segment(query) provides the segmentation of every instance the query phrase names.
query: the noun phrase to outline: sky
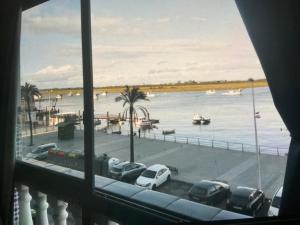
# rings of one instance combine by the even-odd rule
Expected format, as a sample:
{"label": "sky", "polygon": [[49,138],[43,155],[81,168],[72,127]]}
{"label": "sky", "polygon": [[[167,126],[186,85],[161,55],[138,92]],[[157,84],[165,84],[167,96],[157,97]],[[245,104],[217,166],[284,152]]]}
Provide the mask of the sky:
{"label": "sky", "polygon": [[[199,82],[204,81],[229,80],[246,80],[250,77],[257,79],[265,77],[255,52],[234,1],[228,0],[91,0],[92,38],[94,86],[150,84],[182,82],[192,80]],[[40,88],[82,87],[82,65],[80,15],[80,0],[52,0],[39,6],[26,11],[22,14],[21,48],[21,82],[29,82],[36,85]]]}

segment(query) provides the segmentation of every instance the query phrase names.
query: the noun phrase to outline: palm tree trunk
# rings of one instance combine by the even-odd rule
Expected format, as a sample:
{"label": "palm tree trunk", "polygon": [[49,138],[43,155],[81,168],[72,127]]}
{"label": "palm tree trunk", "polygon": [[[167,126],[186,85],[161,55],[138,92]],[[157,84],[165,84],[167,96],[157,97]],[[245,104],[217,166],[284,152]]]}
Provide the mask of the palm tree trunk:
{"label": "palm tree trunk", "polygon": [[31,100],[27,99],[28,114],[29,121],[30,131],[30,146],[34,145],[33,144],[33,135],[32,131],[33,131],[32,125],[31,112],[30,103],[29,101]]}
{"label": "palm tree trunk", "polygon": [[130,105],[129,114],[130,112],[130,162],[134,162],[134,146],[133,131],[133,107],[134,106]]}

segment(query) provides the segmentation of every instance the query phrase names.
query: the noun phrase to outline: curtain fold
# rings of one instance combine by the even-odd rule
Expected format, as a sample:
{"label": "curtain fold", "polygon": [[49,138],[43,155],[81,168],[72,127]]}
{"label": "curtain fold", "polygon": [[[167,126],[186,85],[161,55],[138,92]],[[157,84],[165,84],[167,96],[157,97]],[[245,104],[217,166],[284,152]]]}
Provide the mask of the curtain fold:
{"label": "curtain fold", "polygon": [[13,185],[15,158],[15,143],[16,99],[17,86],[19,73],[20,39],[21,9],[21,0],[3,0],[0,4],[0,21],[1,25],[0,46],[1,84],[0,93],[0,153],[0,216],[2,219],[4,225],[13,224],[12,220],[13,216],[14,189]]}
{"label": "curtain fold", "polygon": [[299,215],[300,211],[300,116],[300,21],[300,1],[296,0],[235,0],[257,54],[259,58],[270,88],[275,105],[291,135],[291,142],[289,150],[284,185],[282,200],[280,210],[280,215]]}

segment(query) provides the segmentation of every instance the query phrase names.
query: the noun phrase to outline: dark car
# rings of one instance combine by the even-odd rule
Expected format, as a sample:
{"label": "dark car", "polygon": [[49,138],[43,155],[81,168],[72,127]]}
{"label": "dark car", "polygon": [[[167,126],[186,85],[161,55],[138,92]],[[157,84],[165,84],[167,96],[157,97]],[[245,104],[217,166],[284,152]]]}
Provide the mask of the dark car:
{"label": "dark car", "polygon": [[242,187],[238,186],[232,193],[231,197],[230,198],[227,203],[227,209],[233,211],[250,215],[255,216],[257,212],[261,209],[264,203],[265,199],[265,195],[264,195],[263,191],[253,188],[246,187]]}
{"label": "dark car", "polygon": [[122,162],[111,167],[110,174],[113,179],[115,179],[127,182],[134,181],[146,168],[146,166],[144,164],[140,163],[131,163],[127,161],[126,162]]}
{"label": "dark car", "polygon": [[230,195],[231,194],[230,187],[227,183],[223,181],[207,180],[202,180],[192,186],[188,193],[190,200],[196,201],[205,204],[210,205],[214,205],[217,203],[227,199]]}

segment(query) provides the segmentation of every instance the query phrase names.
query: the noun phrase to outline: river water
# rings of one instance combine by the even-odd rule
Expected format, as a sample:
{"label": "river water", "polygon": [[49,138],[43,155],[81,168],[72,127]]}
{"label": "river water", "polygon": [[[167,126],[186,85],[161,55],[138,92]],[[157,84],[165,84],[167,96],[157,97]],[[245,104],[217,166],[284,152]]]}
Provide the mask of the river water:
{"label": "river water", "polygon": [[[160,123],[156,125],[157,128],[146,132],[161,134],[162,130],[171,129],[175,129],[176,136],[181,137],[195,137],[203,139],[235,142],[254,145],[255,143],[253,113],[251,89],[243,89],[241,96],[235,96],[221,95],[226,91],[218,91],[212,95],[208,95],[204,92],[192,92],[154,93],[155,96],[149,98],[151,101],[141,101],[136,104],[146,107],[150,113],[150,117],[154,119],[159,119]],[[259,145],[271,146],[283,148],[288,148],[290,137],[288,132],[274,105],[269,89],[265,88],[255,88],[256,111],[260,113],[261,118],[257,119],[258,141]],[[106,114],[106,112],[113,114],[117,114],[123,111],[122,103],[113,101],[118,94],[112,94],[108,93],[107,96],[99,96],[98,100],[94,100],[94,109],[96,114]],[[56,106],[63,112],[74,112],[83,111],[83,96],[71,96],[73,97],[64,96],[62,100],[58,100]],[[192,122],[193,115],[197,113],[211,119],[210,125],[193,125]],[[122,126],[123,133],[129,131],[129,126],[127,123]],[[102,121],[102,126],[106,125],[106,121]],[[42,103],[47,105],[47,102]]]}

